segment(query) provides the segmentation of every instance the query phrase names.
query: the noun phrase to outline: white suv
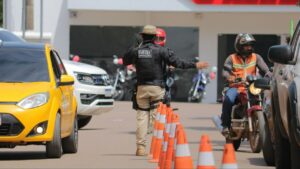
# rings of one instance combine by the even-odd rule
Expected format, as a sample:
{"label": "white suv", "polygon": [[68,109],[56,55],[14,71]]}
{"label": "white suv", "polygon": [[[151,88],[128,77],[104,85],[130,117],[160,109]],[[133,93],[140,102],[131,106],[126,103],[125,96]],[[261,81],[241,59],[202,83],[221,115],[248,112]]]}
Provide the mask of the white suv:
{"label": "white suv", "polygon": [[114,100],[112,97],[113,88],[110,82],[109,77],[106,71],[98,67],[91,65],[83,63],[75,62],[67,60],[63,60],[63,62],[67,71],[70,75],[74,76],[75,80],[75,89],[74,91],[77,99],[78,107],[77,114],[78,112],[78,127],[81,128],[89,123],[93,115],[98,115],[112,110],[114,106]]}

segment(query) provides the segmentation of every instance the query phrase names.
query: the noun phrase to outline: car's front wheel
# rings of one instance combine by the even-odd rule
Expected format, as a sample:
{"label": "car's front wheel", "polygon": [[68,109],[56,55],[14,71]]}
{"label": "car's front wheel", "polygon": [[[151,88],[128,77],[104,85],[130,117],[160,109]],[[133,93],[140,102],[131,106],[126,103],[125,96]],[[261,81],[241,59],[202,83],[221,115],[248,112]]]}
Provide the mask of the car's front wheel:
{"label": "car's front wheel", "polygon": [[62,140],[62,144],[63,152],[66,153],[76,153],[78,149],[78,127],[77,114],[75,117],[73,126],[71,134],[67,137]]}
{"label": "car's front wheel", "polygon": [[79,116],[78,119],[78,128],[80,129],[87,125],[91,120],[92,118],[92,116]]}
{"label": "car's front wheel", "polygon": [[47,142],[46,145],[46,156],[49,158],[60,158],[62,154],[62,149],[61,132],[61,120],[59,112],[58,114],[57,112],[55,124],[54,133],[52,141]]}

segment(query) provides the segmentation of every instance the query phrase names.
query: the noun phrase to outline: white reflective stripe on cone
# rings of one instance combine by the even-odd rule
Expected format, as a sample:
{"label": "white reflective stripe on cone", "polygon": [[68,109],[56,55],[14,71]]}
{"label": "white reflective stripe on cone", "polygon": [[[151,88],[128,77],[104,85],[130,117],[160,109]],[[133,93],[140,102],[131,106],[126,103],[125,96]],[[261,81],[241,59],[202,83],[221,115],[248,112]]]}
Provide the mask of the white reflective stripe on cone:
{"label": "white reflective stripe on cone", "polygon": [[157,130],[154,130],[153,135],[156,136],[157,136],[157,132],[158,134]]}
{"label": "white reflective stripe on cone", "polygon": [[198,161],[198,166],[213,166],[215,165],[213,157],[213,153],[211,152],[201,152],[200,154],[199,152]]}
{"label": "white reflective stripe on cone", "polygon": [[171,128],[171,124],[169,123],[167,123],[166,126],[166,133],[170,133]]}
{"label": "white reflective stripe on cone", "polygon": [[237,164],[223,164],[221,168],[222,169],[238,169],[238,168]]}
{"label": "white reflective stripe on cone", "polygon": [[189,148],[188,144],[179,144],[181,145],[177,145],[176,148],[176,157],[180,157],[191,156],[189,149]]}
{"label": "white reflective stripe on cone", "polygon": [[166,122],[166,115],[161,115],[160,118],[159,122],[165,124]]}
{"label": "white reflective stripe on cone", "polygon": [[162,114],[158,113],[156,116],[155,120],[158,121],[160,120],[160,115]]}
{"label": "white reflective stripe on cone", "polygon": [[157,134],[157,138],[162,139],[163,137],[163,130],[158,130]]}
{"label": "white reflective stripe on cone", "polygon": [[169,137],[174,138],[175,137],[176,129],[176,123],[172,123],[171,126],[171,130],[169,136]]}
{"label": "white reflective stripe on cone", "polygon": [[168,142],[165,141],[163,144],[163,151],[165,151],[166,153],[168,145]]}

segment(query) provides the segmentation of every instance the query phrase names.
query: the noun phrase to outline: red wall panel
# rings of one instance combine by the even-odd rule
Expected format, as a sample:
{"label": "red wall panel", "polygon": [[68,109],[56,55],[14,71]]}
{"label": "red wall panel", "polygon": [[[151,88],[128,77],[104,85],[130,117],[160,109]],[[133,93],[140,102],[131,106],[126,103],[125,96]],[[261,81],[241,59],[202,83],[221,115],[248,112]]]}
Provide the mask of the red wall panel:
{"label": "red wall panel", "polygon": [[193,2],[197,4],[210,5],[295,5],[299,3],[299,0],[192,0]]}

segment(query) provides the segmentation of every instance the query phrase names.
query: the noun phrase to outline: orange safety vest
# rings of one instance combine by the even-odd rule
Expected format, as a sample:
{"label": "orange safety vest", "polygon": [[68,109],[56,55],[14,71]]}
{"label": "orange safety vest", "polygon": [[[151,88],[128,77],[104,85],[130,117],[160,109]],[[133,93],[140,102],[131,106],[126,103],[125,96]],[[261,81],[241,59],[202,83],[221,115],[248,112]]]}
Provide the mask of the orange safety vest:
{"label": "orange safety vest", "polygon": [[[237,77],[241,78],[246,79],[247,75],[256,75],[256,65],[257,59],[256,54],[252,53],[252,55],[247,57],[245,60],[241,57],[236,54],[233,54],[230,56],[232,61],[233,66],[232,73]],[[239,94],[240,93],[243,91],[245,91],[245,86],[243,85],[239,86],[237,86],[238,90]]]}
{"label": "orange safety vest", "polygon": [[252,53],[252,55],[247,57],[244,62],[243,57],[238,56],[237,54],[233,54],[230,56],[232,61],[233,67],[232,72],[236,77],[240,77],[241,78],[246,79],[247,75],[256,75],[256,65],[257,59],[256,54]]}

